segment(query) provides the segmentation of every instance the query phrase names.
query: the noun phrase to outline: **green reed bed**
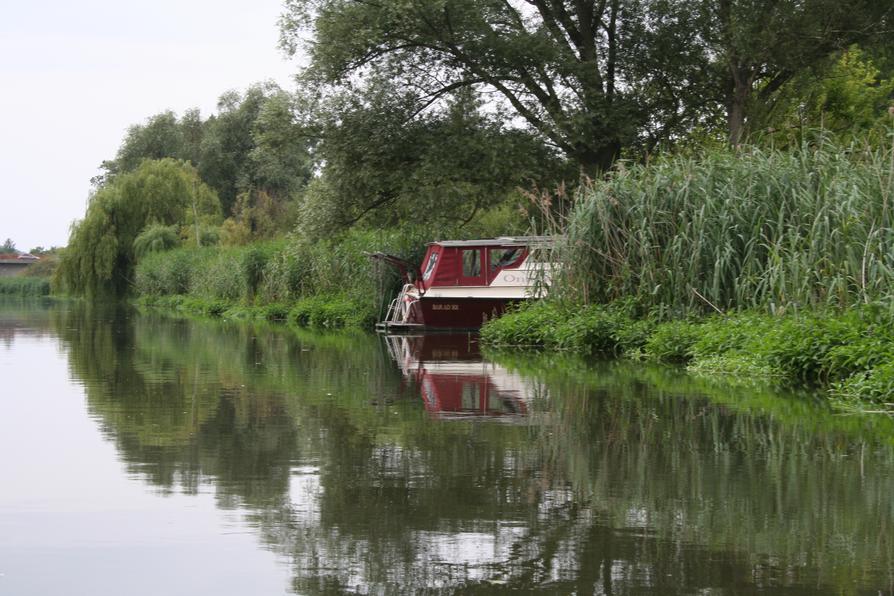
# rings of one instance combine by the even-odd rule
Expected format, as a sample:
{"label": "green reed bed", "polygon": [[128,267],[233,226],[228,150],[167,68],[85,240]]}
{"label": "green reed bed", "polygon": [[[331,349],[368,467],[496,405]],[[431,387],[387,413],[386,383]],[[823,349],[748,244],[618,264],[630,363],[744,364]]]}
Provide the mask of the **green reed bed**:
{"label": "green reed bed", "polygon": [[533,346],[585,354],[625,355],[687,365],[694,372],[745,376],[829,387],[831,395],[844,400],[894,401],[894,229],[894,147],[839,146],[820,138],[793,151],[752,148],[717,151],[698,157],[669,157],[646,165],[618,168],[608,177],[582,188],[565,220],[555,221],[555,232],[564,236],[554,258],[562,264],[553,275],[550,301],[527,306],[485,326],[481,339],[494,346]]}
{"label": "green reed bed", "polygon": [[0,277],[0,297],[41,297],[48,296],[50,292],[50,283],[48,278],[20,276],[12,276],[10,277]]}
{"label": "green reed bed", "polygon": [[401,282],[394,269],[371,262],[366,253],[380,251],[388,252],[419,262],[426,240],[417,232],[385,231],[381,232],[353,231],[335,239],[312,243],[297,238],[233,247],[182,248],[148,255],[139,262],[136,269],[135,292],[144,305],[186,313],[233,318],[260,318],[292,322],[297,325],[318,327],[371,326],[383,312],[386,299]]}
{"label": "green reed bed", "polygon": [[556,293],[577,303],[604,303],[633,296],[639,303],[659,308],[671,315],[749,308],[772,311],[829,306],[844,307],[889,297],[894,287],[894,231],[891,226],[894,203],[894,152],[892,148],[842,147],[822,140],[793,151],[751,148],[712,152],[698,158],[672,157],[645,165],[617,169],[608,179],[592,183],[581,191],[563,227],[566,240],[559,253],[563,268],[554,285]]}
{"label": "green reed bed", "polygon": [[375,322],[375,313],[370,312],[364,305],[345,295],[319,295],[298,299],[292,303],[250,304],[229,302],[224,300],[204,298],[185,295],[171,295],[167,296],[143,296],[137,299],[137,306],[185,315],[238,320],[261,320],[322,329],[359,328],[370,328]]}

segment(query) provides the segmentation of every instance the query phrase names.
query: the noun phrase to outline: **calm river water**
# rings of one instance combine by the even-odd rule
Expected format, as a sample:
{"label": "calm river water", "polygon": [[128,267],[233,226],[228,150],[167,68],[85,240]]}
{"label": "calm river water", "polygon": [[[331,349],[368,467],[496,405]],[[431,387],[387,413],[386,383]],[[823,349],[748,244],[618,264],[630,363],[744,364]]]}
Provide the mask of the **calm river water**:
{"label": "calm river water", "polygon": [[894,585],[894,424],[885,416],[840,416],[806,396],[786,396],[756,387],[731,388],[663,369],[628,363],[594,365],[560,358],[505,356],[482,360],[473,335],[383,339],[375,336],[306,334],[275,327],[176,320],[118,308],[7,302],[0,310],[0,595],[135,595],[380,593],[774,594],[890,594]]}

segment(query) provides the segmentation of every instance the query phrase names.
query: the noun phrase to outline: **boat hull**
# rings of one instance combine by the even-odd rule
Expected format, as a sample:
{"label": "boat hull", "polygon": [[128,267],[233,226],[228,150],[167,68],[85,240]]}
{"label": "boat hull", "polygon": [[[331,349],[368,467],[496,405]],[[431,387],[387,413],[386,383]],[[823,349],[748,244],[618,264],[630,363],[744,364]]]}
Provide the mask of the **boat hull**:
{"label": "boat hull", "polygon": [[426,328],[443,329],[477,329],[486,321],[501,316],[505,311],[506,307],[518,301],[517,299],[499,298],[439,298],[422,296],[414,305],[415,322],[422,325]]}

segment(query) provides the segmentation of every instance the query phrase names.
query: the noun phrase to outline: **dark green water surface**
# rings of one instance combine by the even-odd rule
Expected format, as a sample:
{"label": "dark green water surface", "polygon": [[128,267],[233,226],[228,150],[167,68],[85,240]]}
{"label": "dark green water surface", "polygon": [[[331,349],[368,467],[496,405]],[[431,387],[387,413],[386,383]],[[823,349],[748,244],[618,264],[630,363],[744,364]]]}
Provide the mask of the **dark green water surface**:
{"label": "dark green water surface", "polygon": [[733,387],[635,363],[592,364],[546,356],[480,355],[473,335],[385,339],[365,334],[314,335],[275,327],[170,319],[119,308],[0,303],[0,595],[240,595],[345,593],[768,594],[891,594],[894,583],[894,423],[883,415],[840,415],[808,396],[783,395],[755,387]]}

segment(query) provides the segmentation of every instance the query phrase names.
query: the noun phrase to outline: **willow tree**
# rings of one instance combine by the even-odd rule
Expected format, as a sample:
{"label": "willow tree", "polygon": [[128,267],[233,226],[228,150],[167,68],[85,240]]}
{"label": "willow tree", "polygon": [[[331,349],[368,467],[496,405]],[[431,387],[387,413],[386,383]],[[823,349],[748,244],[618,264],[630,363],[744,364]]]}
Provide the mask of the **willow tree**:
{"label": "willow tree", "polygon": [[136,170],[118,176],[95,192],[90,199],[85,217],[72,225],[70,239],[61,259],[57,274],[62,285],[69,293],[94,297],[111,297],[125,295],[130,287],[135,263],[134,239],[149,225],[194,225],[197,217],[200,223],[220,223],[220,204],[216,194],[200,180],[194,168],[186,163],[170,159],[144,161]]}

